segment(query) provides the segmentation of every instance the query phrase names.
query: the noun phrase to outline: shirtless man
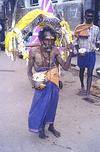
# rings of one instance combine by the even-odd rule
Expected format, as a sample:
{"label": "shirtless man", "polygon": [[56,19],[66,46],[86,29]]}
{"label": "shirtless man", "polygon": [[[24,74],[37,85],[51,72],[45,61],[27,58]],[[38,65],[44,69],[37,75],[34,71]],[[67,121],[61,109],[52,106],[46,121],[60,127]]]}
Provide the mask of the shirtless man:
{"label": "shirtless man", "polygon": [[[28,72],[29,79],[32,85],[35,89],[35,91],[33,99],[31,108],[29,114],[28,120],[29,130],[34,132],[38,132],[39,133],[39,137],[44,139],[47,137],[45,133],[45,125],[48,124],[49,124],[49,128],[48,129],[54,136],[59,137],[60,137],[60,132],[57,131],[54,126],[54,123],[56,112],[58,102],[59,94],[59,75],[58,68],[59,64],[61,65],[63,69],[67,71],[70,66],[72,53],[73,52],[69,53],[69,57],[66,60],[66,62],[62,60],[60,54],[58,50],[55,46],[56,35],[53,29],[49,27],[44,27],[42,31],[39,32],[39,36],[38,37],[40,42],[40,46],[35,47],[31,50],[29,55]],[[34,83],[32,70],[33,66],[36,73],[42,72],[45,73],[46,76],[45,85],[38,84],[38,88]]]}

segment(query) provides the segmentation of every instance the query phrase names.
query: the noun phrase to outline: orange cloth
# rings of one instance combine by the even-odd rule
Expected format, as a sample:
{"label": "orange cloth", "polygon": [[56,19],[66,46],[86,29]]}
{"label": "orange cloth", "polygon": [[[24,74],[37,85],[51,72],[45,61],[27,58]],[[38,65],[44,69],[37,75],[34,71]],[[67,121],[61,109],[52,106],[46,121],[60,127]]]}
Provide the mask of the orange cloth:
{"label": "orange cloth", "polygon": [[[49,70],[51,70],[43,71],[43,72],[37,72],[37,75],[35,76],[36,73],[33,74],[33,79],[34,81],[39,81],[40,82],[40,79],[41,81],[44,81],[44,78],[45,80],[49,80],[58,86],[59,86],[59,71],[57,67],[55,67]],[[37,79],[35,80],[35,79]],[[43,79],[43,80],[42,80]]]}
{"label": "orange cloth", "polygon": [[92,25],[93,24],[88,24],[84,23],[79,25],[78,25],[75,30],[74,32],[74,36],[77,36],[75,37],[81,36],[86,37],[84,36],[89,36],[88,30]]}
{"label": "orange cloth", "polygon": [[57,67],[55,67],[46,72],[46,78],[58,86],[59,86],[59,72]]}

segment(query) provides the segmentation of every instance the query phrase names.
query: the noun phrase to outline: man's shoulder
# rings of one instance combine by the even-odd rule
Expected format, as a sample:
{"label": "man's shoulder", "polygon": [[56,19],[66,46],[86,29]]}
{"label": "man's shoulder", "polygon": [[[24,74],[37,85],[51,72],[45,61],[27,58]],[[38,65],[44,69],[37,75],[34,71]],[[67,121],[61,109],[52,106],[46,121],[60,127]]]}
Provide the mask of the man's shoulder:
{"label": "man's shoulder", "polygon": [[30,54],[33,56],[40,52],[40,47],[39,46],[35,46],[31,48],[33,49],[30,50]]}
{"label": "man's shoulder", "polygon": [[99,27],[93,24],[92,28],[94,32],[98,34],[100,31]]}
{"label": "man's shoulder", "polygon": [[39,51],[40,51],[40,46],[35,46],[31,49],[33,53],[34,51],[35,53]]}
{"label": "man's shoulder", "polygon": [[99,28],[98,26],[93,24],[93,26],[92,27],[96,29],[100,29]]}
{"label": "man's shoulder", "polygon": [[82,24],[79,24],[74,28],[77,29],[83,26],[84,24],[83,22]]}

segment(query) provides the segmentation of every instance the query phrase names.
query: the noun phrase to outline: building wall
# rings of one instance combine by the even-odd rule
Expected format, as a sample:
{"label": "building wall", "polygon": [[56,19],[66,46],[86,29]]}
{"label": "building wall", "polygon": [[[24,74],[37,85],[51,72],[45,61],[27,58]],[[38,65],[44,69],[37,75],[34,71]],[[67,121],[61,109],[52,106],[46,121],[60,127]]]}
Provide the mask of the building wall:
{"label": "building wall", "polygon": [[92,8],[92,0],[84,0],[84,8],[85,10],[91,8]]}
{"label": "building wall", "polygon": [[[64,0],[59,0],[58,3],[53,3],[54,8],[55,12],[55,14],[62,12],[64,16],[65,20],[67,20],[70,25],[72,30],[74,29],[76,25],[82,22],[83,18],[83,0],[76,0],[68,1],[70,0],[65,0],[67,2],[61,2],[64,1]],[[35,6],[31,7],[30,6],[28,2],[30,1],[26,0],[25,3],[26,8],[21,8],[20,11],[17,11],[16,18],[16,22],[24,15],[29,11],[33,9],[39,8],[39,6]]]}
{"label": "building wall", "polygon": [[4,0],[0,0],[0,18],[1,20],[4,16],[3,3]]}
{"label": "building wall", "polygon": [[74,1],[64,2],[60,4],[58,2],[57,6],[55,3],[55,9],[56,13],[62,12],[66,21],[68,21],[68,23],[69,23],[72,30],[74,29],[76,25],[77,25],[83,21],[83,2],[82,1],[74,0],[72,0]]}
{"label": "building wall", "polygon": [[[96,13],[95,18],[96,18],[95,21],[96,25],[98,21],[98,18],[100,18],[100,15],[97,14],[100,14],[100,8],[98,8],[98,3],[100,3],[100,0],[52,0],[53,2],[58,1],[57,3],[53,3],[54,9],[55,10],[55,14],[61,12],[64,14],[65,21],[66,19],[70,25],[72,30],[73,30],[76,25],[82,22],[83,22],[83,18],[85,10],[89,8],[90,8],[94,9]],[[18,0],[18,5],[15,17],[16,18],[16,22],[29,11],[33,9],[39,8],[39,6],[31,5],[30,4],[30,0]],[[7,13],[7,18],[10,20],[11,17],[11,12]],[[4,13],[4,9],[2,9],[1,14]],[[10,27],[11,21],[9,21],[9,24],[8,24]],[[10,0],[5,0],[8,1],[12,1]],[[96,16],[98,15],[99,17]],[[97,7],[97,11],[96,9]]]}

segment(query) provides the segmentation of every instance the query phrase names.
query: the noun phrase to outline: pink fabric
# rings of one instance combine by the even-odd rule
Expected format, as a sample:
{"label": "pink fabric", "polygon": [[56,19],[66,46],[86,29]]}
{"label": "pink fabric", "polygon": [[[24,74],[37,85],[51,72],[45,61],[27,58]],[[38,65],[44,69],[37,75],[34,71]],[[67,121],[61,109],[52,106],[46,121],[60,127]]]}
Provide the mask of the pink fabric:
{"label": "pink fabric", "polygon": [[[52,2],[51,0],[39,0],[39,3],[40,9],[44,10],[44,11],[53,13],[53,9]],[[38,44],[39,42],[38,38],[38,34],[41,29],[38,27],[36,27],[33,29],[33,33],[32,38],[30,44]]]}

